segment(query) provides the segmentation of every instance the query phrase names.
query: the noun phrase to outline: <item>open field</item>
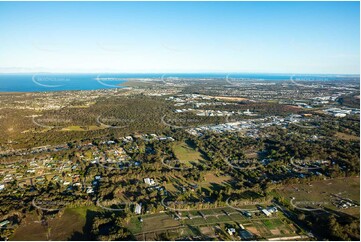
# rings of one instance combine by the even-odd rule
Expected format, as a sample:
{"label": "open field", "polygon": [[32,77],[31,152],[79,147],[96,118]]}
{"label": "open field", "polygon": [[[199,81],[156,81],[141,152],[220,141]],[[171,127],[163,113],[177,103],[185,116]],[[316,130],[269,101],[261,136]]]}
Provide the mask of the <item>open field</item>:
{"label": "open field", "polygon": [[170,192],[176,192],[177,190],[173,184],[171,183],[169,183],[165,185],[166,190]]}
{"label": "open field", "polygon": [[287,199],[290,199],[290,197],[294,197],[296,202],[313,202],[322,203],[323,206],[334,210],[338,210],[351,215],[360,216],[359,207],[353,208],[355,207],[344,209],[339,209],[331,203],[334,194],[341,197],[350,199],[356,201],[360,204],[360,182],[359,177],[348,177],[346,178],[337,178],[319,181],[315,181],[308,184],[288,185],[278,189],[278,193]]}
{"label": "open field", "polygon": [[142,233],[146,233],[159,230],[166,230],[167,228],[171,228],[175,227],[180,226],[179,222],[171,218],[169,215],[165,214],[156,214],[154,215],[147,215],[141,216],[143,220],[143,222],[139,222],[139,217],[136,216],[131,218],[130,222],[128,223],[127,228],[134,234]]}
{"label": "open field", "polygon": [[83,230],[86,223],[89,218],[89,209],[93,209],[97,210],[97,207],[79,207],[77,208],[67,208],[64,212],[60,217],[56,216],[55,218],[47,220],[49,226],[42,225],[40,220],[40,216],[34,212],[29,214],[25,220],[10,239],[11,240],[68,240],[72,238],[76,240],[87,237],[83,234]]}
{"label": "open field", "polygon": [[245,158],[248,159],[256,159],[258,156],[257,152],[246,152],[245,154]]}
{"label": "open field", "polygon": [[167,183],[165,186],[168,191],[173,192],[182,192],[182,186],[187,186],[191,184],[194,184],[203,189],[203,188],[208,190],[211,189],[219,190],[222,189],[225,184],[229,183],[232,179],[230,176],[226,175],[218,175],[211,173],[206,173],[203,181],[194,181],[185,179],[181,177],[169,176],[167,177],[169,178],[171,182]]}
{"label": "open field", "polygon": [[197,151],[188,144],[184,142],[176,142],[172,147],[173,151],[175,155],[179,160],[179,161],[183,163],[188,164],[191,162],[197,162],[201,160],[202,160],[201,153]]}
{"label": "open field", "polygon": [[61,129],[61,131],[87,131],[98,130],[106,128],[106,126],[97,126],[93,125],[91,126],[68,126]]}
{"label": "open field", "polygon": [[211,187],[215,184],[221,185],[228,182],[232,179],[231,176],[225,175],[220,175],[218,176],[213,173],[207,173],[204,178],[206,179],[198,184],[198,185],[204,187],[210,188]]}
{"label": "open field", "polygon": [[340,132],[336,132],[335,136],[340,139],[347,140],[359,140],[361,139],[357,136],[353,135]]}

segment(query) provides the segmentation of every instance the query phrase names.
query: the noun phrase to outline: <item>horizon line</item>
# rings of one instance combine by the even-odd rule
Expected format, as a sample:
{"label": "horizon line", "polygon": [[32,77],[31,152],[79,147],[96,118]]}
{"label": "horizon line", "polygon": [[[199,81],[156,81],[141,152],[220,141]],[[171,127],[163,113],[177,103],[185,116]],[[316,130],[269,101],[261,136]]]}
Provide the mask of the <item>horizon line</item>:
{"label": "horizon line", "polygon": [[5,74],[160,74],[158,75],[165,74],[227,74],[257,74],[280,75],[327,75],[334,76],[338,75],[353,76],[360,76],[360,73],[319,73],[297,72],[299,73],[293,72],[243,72],[233,71],[229,72],[223,71],[212,71],[208,72],[204,71],[177,72],[141,72],[143,71],[137,72],[116,72],[118,71],[110,72],[103,72],[101,71],[97,72],[91,71],[87,72],[79,71],[70,72],[64,71],[65,72],[49,71],[44,71],[14,72],[1,72],[0,70],[0,75]]}

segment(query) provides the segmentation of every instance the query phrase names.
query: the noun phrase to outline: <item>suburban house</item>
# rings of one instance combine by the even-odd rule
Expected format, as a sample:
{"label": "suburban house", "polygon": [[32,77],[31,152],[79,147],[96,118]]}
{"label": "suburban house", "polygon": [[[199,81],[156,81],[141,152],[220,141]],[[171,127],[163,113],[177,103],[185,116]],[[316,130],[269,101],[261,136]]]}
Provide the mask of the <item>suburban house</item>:
{"label": "suburban house", "polygon": [[149,178],[145,178],[144,181],[146,184],[151,185],[149,186],[155,185],[155,183],[154,179]]}

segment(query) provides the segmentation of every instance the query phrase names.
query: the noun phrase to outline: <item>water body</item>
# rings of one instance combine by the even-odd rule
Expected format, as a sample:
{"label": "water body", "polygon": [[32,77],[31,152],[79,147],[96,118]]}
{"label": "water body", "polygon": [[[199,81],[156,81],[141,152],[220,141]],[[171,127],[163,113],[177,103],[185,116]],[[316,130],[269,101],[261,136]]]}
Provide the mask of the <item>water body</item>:
{"label": "water body", "polygon": [[123,88],[122,83],[126,82],[128,78],[136,78],[145,79],[149,78],[153,79],[190,78],[200,79],[217,78],[224,79],[227,77],[234,80],[235,79],[255,81],[284,81],[289,80],[293,76],[293,80],[313,81],[346,80],[353,81],[351,80],[359,81],[359,77],[352,75],[302,75],[280,74],[225,74],[219,73],[215,74],[203,73],[176,74],[178,73],[160,74],[51,74],[41,73],[39,74],[0,74],[0,92],[42,92],[53,91],[88,90],[94,90],[114,88]]}
{"label": "water body", "polygon": [[[104,76],[100,75],[92,74],[35,74],[37,75],[29,74],[0,74],[0,92],[45,92],[50,91],[85,90],[93,90],[113,88],[122,88],[121,84],[127,80],[125,79],[120,79],[111,75]],[[104,80],[105,77],[108,80]]]}

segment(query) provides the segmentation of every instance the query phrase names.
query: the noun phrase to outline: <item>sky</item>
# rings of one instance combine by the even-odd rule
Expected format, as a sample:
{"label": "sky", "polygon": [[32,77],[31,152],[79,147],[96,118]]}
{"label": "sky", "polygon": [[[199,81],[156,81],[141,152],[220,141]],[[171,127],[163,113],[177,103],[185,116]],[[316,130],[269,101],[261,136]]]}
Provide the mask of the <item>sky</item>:
{"label": "sky", "polygon": [[360,74],[360,2],[0,2],[0,72],[108,72],[131,73],[207,72],[274,73],[345,74]]}

